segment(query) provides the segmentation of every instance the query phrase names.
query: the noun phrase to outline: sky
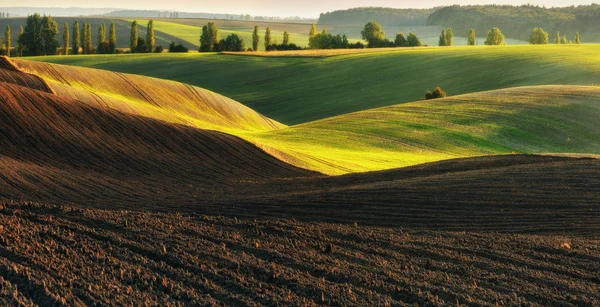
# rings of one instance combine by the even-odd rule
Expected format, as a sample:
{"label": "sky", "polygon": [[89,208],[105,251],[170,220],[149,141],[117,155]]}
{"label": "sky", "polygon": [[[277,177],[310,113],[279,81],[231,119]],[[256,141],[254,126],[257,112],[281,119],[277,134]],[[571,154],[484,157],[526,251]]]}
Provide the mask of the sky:
{"label": "sky", "polygon": [[471,4],[510,4],[514,5],[529,4],[551,7],[556,6],[565,6],[595,3],[600,3],[600,0],[593,1],[575,0],[228,0],[210,1],[188,0],[126,0],[109,0],[95,1],[85,0],[54,0],[50,3],[46,0],[0,0],[0,7],[69,7],[104,8],[109,7],[129,9],[168,10],[173,10],[189,12],[197,12],[258,15],[269,16],[289,16],[318,17],[320,13],[341,9],[364,6],[376,6],[400,8],[426,8],[458,4],[464,5]]}

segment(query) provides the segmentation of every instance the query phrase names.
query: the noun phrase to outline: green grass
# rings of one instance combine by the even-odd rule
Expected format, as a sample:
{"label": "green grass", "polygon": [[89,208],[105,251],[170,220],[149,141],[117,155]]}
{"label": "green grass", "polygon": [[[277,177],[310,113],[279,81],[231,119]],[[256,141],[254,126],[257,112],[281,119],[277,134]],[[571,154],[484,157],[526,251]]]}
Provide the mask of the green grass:
{"label": "green grass", "polygon": [[230,97],[269,117],[288,125],[302,123],[356,111],[397,104],[422,99],[425,90],[440,86],[451,95],[522,86],[552,84],[589,85],[600,83],[600,45],[529,46],[431,48],[387,51],[377,53],[308,58],[298,57],[253,57],[230,55],[193,53],[185,54],[163,54],[51,57],[30,58],[35,60],[139,74],[178,81],[202,87]]}
{"label": "green grass", "polygon": [[566,86],[536,86],[471,94],[431,101],[421,101],[359,112],[340,116],[269,132],[240,135],[262,147],[272,154],[295,165],[331,174],[339,174],[389,169],[454,158],[487,155],[519,153],[600,153],[600,87]]}
{"label": "green grass", "polygon": [[[201,31],[201,26],[194,26],[171,22],[161,21],[154,21],[155,31],[161,32],[180,39],[198,48]],[[219,28],[219,39],[223,39],[231,34],[235,34],[242,38],[244,41],[246,48],[252,47],[252,38],[253,28],[247,28],[225,29]],[[308,46],[308,33],[305,35],[290,33],[290,42],[304,47]],[[283,31],[271,31],[274,42],[278,43],[282,43],[283,39]],[[261,40],[259,44],[259,50],[264,50],[264,34],[265,29],[261,29],[259,33]],[[146,25],[149,20],[137,20],[139,24]]]}

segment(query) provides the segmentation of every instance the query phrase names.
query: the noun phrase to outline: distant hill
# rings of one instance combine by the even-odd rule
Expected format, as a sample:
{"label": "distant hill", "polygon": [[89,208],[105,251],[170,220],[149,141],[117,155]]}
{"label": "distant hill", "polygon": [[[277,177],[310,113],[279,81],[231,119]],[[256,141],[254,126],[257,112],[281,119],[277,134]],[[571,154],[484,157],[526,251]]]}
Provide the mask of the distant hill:
{"label": "distant hill", "polygon": [[21,17],[30,15],[36,13],[43,15],[49,15],[54,17],[63,16],[61,17],[74,16],[84,16],[105,14],[106,13],[117,10],[116,8],[86,8],[74,7],[68,8],[46,7],[1,7],[0,11],[4,12],[8,12],[12,17]]}
{"label": "distant hill", "polygon": [[393,27],[408,27],[433,26],[450,27],[454,30],[455,35],[465,37],[470,28],[474,28],[481,38],[491,27],[500,27],[507,38],[522,40],[528,40],[533,28],[542,27],[553,36],[558,30],[561,34],[566,34],[569,39],[573,39],[575,32],[579,31],[584,42],[600,42],[600,12],[600,5],[593,4],[560,8],[547,8],[529,5],[517,6],[502,5],[468,6],[452,6],[429,9],[402,9],[367,7],[336,11],[321,14],[318,24],[326,24],[349,31],[356,32],[356,27],[361,27],[369,21],[374,20],[381,24],[387,32]]}
{"label": "distant hill", "polygon": [[497,6],[493,5],[483,6],[454,6],[441,8],[433,12],[427,21],[427,25],[438,25],[446,27],[452,27],[455,33],[468,33],[469,29],[473,28],[479,33],[484,33],[492,27],[499,27],[507,37],[516,39],[527,40],[534,27],[541,27],[550,33],[552,39],[558,30],[561,35],[565,34],[571,41],[578,30],[584,42],[600,42],[600,4],[561,8],[545,8],[531,5],[515,6]]}
{"label": "distant hill", "polygon": [[400,9],[376,7],[362,7],[345,10],[339,10],[320,14],[318,24],[343,25],[354,25],[359,24],[363,25],[370,21],[375,20],[382,25],[393,26],[425,26],[430,15],[436,9]]}

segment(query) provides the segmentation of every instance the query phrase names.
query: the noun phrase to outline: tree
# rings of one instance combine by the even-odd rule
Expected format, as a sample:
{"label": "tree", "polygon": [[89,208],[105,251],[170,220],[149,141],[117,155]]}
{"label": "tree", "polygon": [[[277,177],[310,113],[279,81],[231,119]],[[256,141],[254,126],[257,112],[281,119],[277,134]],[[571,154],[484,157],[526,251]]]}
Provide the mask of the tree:
{"label": "tree", "polygon": [[394,43],[395,43],[395,46],[400,47],[408,46],[407,45],[407,40],[404,34],[405,33],[398,33],[396,36]]}
{"label": "tree", "polygon": [[436,87],[433,92],[428,90],[425,95],[425,100],[428,100],[442,98],[447,97],[447,93],[440,88],[441,87]]}
{"label": "tree", "polygon": [[133,21],[131,26],[130,39],[130,52],[134,54],[137,49],[138,39],[138,28],[137,21]]}
{"label": "tree", "polygon": [[564,44],[568,44],[568,40],[566,36],[567,35],[563,35],[562,39],[561,37],[561,42],[559,43]]}
{"label": "tree", "polygon": [[73,32],[72,53],[75,55],[79,54],[79,50],[81,46],[81,37],[79,24],[77,19],[73,25]]}
{"label": "tree", "polygon": [[471,28],[468,34],[467,45],[470,46],[474,46],[476,42],[476,34],[474,29],[472,28]]}
{"label": "tree", "polygon": [[576,32],[574,40],[575,45],[576,44],[581,44],[581,41],[579,32]]}
{"label": "tree", "polygon": [[560,37],[560,32],[557,32],[555,37],[554,40],[554,44],[560,44],[561,36]]}
{"label": "tree", "polygon": [[259,44],[260,38],[258,32],[258,26],[256,26],[255,25],[254,30],[252,37],[252,47],[254,51],[258,51]]}
{"label": "tree", "polygon": [[533,29],[532,34],[529,40],[530,44],[548,44],[549,40],[549,34],[541,28],[537,27]]}
{"label": "tree", "polygon": [[18,39],[18,43],[22,46],[23,50],[23,55],[30,56],[36,56],[45,55],[44,42],[42,38],[42,27],[41,16],[37,13],[27,17],[26,24],[23,32]]}
{"label": "tree", "polygon": [[220,41],[219,45],[221,49],[221,50],[218,51],[233,51],[237,52],[241,51],[245,51],[245,45],[243,39],[241,39],[238,35],[234,34],[230,34],[230,35],[226,37],[226,39]]}
{"label": "tree", "polygon": [[453,46],[453,33],[452,28],[448,28],[446,32],[446,46]]}
{"label": "tree", "polygon": [[286,31],[284,31],[283,36],[283,45],[289,45],[290,37],[289,38],[289,33]]}
{"label": "tree", "polygon": [[313,23],[311,26],[311,29],[309,33],[309,39],[312,38],[313,38],[317,35],[317,31],[316,24]]}
{"label": "tree", "polygon": [[202,28],[202,34],[200,38],[200,52],[211,52],[215,51],[215,47],[219,41],[218,30],[214,22],[210,22]]}
{"label": "tree", "polygon": [[63,26],[63,45],[64,55],[68,55],[69,51],[70,41],[69,27],[68,22],[65,22]]}
{"label": "tree", "polygon": [[381,46],[385,39],[385,33],[380,25],[376,21],[372,21],[367,23],[362,32],[361,30],[362,38],[368,42],[368,46],[371,48]]}
{"label": "tree", "polygon": [[92,31],[91,24],[89,23],[85,23],[84,25],[84,29],[83,46],[84,54],[90,54],[94,53],[94,50],[92,36]]}
{"label": "tree", "polygon": [[137,42],[135,51],[132,51],[132,53],[144,53],[148,52],[147,49],[147,44],[144,38],[140,37],[138,37],[138,42]]}
{"label": "tree", "polygon": [[109,38],[108,53],[112,54],[116,53],[116,46],[117,42],[115,41],[117,40],[116,33],[116,26],[113,21],[111,24],[109,32]]}
{"label": "tree", "polygon": [[272,43],[272,39],[270,27],[267,27],[266,29],[264,41],[265,49],[269,49],[268,48],[271,44]]}
{"label": "tree", "polygon": [[147,27],[147,37],[146,41],[148,52],[152,52],[153,48],[154,50],[155,39],[154,28],[153,24],[153,20],[149,20]]}
{"label": "tree", "polygon": [[105,42],[106,38],[106,31],[105,24],[100,24],[98,31],[98,37],[97,53],[99,54],[103,54],[108,53],[108,46]]}
{"label": "tree", "polygon": [[176,45],[175,42],[171,42],[171,43],[169,47],[169,52],[187,52],[189,51],[188,48],[187,48],[181,44]]}
{"label": "tree", "polygon": [[488,31],[487,36],[485,43],[485,45],[491,45],[489,46],[500,45],[505,45],[505,38],[500,29],[496,27],[492,28],[494,29]]}
{"label": "tree", "polygon": [[5,44],[6,54],[9,58],[10,57],[11,51],[11,30],[9,25],[7,25],[5,32]]}
{"label": "tree", "polygon": [[407,46],[410,47],[418,47],[422,46],[422,43],[415,33],[412,32],[408,34],[407,41]]}
{"label": "tree", "polygon": [[21,42],[21,37],[23,36],[24,30],[22,26],[20,26],[20,30],[18,35],[17,46],[17,55],[20,57],[24,56],[23,55],[24,46]]}
{"label": "tree", "polygon": [[447,37],[445,29],[442,29],[441,36],[440,34],[439,41],[439,46],[448,46],[447,39]]}
{"label": "tree", "polygon": [[43,55],[56,55],[58,50],[59,44],[57,37],[58,33],[58,24],[49,16],[44,16],[41,21],[41,37],[43,45]]}
{"label": "tree", "polygon": [[106,39],[106,29],[105,24],[100,24],[98,34],[98,43],[99,45],[103,43]]}

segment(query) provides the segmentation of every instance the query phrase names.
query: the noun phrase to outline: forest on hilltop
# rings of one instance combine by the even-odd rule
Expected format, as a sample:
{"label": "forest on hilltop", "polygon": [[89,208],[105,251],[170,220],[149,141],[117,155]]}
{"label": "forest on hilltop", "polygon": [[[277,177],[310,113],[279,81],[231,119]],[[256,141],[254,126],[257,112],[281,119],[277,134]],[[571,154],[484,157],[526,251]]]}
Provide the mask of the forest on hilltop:
{"label": "forest on hilltop", "polygon": [[344,25],[364,25],[367,21],[375,20],[383,26],[393,27],[410,26],[441,26],[445,28],[451,27],[457,36],[466,36],[470,29],[474,28],[477,34],[481,36],[493,27],[499,27],[507,38],[528,40],[534,27],[542,27],[553,36],[557,31],[571,39],[579,31],[584,42],[600,42],[600,23],[596,22],[600,19],[600,5],[596,4],[556,8],[549,8],[530,5],[514,6],[506,5],[452,6],[427,9],[401,9],[374,7],[367,7],[336,11],[321,14],[319,24]]}

